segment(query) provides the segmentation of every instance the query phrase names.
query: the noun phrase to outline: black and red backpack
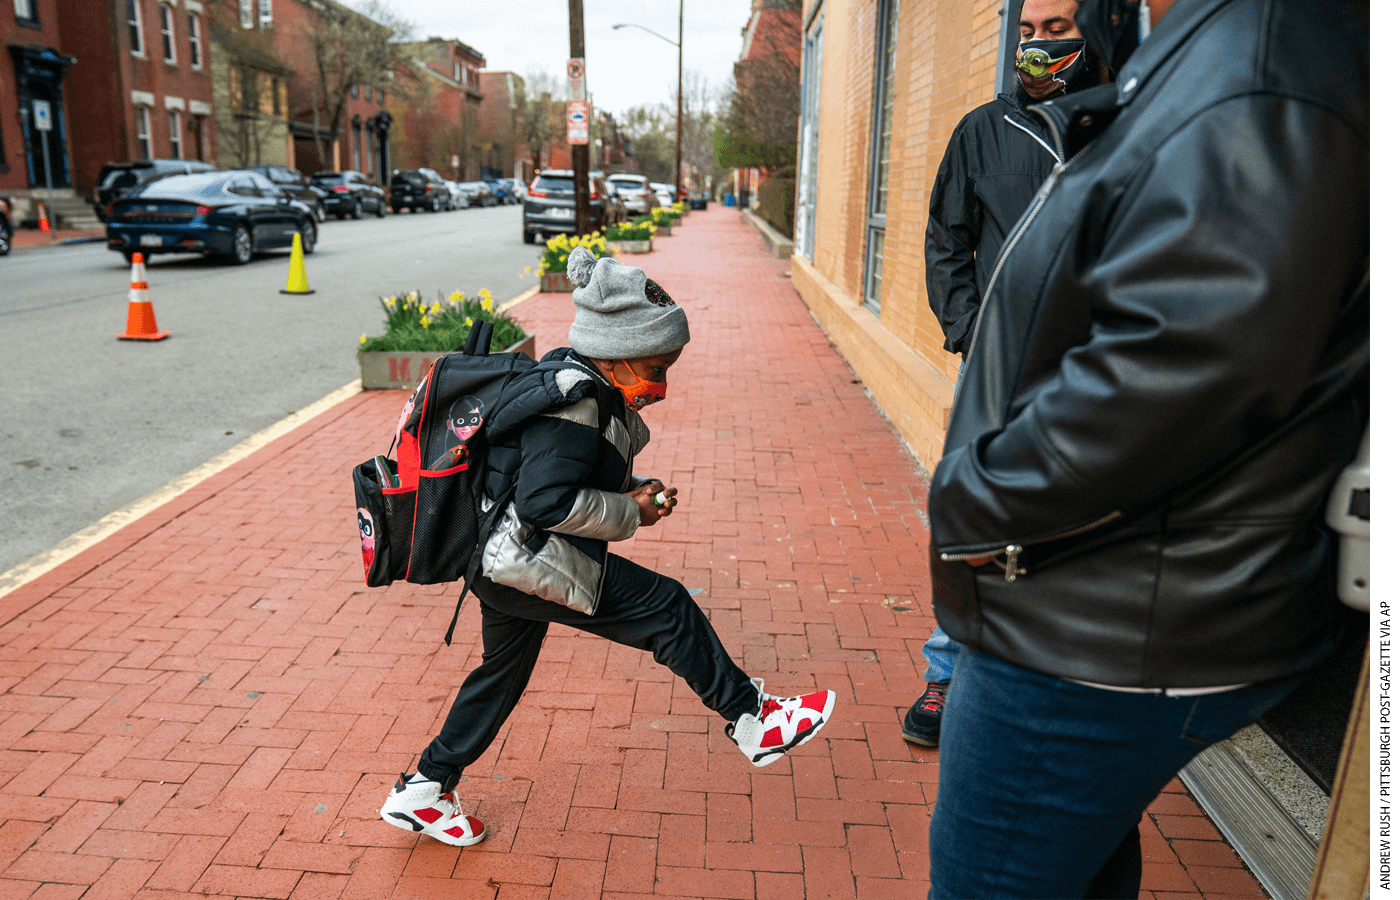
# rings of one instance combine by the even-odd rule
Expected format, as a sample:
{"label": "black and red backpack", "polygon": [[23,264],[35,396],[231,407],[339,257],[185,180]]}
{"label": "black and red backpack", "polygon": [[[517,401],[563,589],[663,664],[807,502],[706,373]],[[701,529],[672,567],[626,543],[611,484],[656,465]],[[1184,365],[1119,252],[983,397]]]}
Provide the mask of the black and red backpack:
{"label": "black and red backpack", "polygon": [[[355,466],[352,471],[366,584],[371,587],[385,586],[401,579],[416,584],[439,584],[466,578],[462,598],[480,569],[483,544],[503,503],[483,503],[488,447],[485,428],[507,385],[517,375],[538,368],[582,368],[566,361],[539,363],[522,352],[489,353],[493,324],[477,321],[460,351],[446,354],[435,361],[402,409],[389,452],[397,457],[379,456]],[[456,620],[455,613],[446,638],[449,645]]]}

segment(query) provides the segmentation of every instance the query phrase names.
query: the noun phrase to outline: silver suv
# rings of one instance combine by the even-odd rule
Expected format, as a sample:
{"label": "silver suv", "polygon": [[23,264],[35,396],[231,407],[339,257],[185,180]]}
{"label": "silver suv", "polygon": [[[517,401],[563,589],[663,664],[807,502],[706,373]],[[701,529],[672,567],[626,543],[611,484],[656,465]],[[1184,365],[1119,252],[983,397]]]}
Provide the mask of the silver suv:
{"label": "silver suv", "polygon": [[607,181],[615,186],[623,205],[629,213],[644,215],[648,214],[650,209],[658,205],[644,175],[615,174],[607,177]]}

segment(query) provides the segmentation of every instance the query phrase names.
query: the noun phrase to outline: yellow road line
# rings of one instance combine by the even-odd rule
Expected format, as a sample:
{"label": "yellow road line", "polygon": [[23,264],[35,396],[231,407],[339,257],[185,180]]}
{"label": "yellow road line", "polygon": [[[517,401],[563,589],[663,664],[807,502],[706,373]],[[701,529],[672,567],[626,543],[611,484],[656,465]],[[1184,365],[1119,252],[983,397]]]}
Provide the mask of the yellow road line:
{"label": "yellow road line", "polygon": [[39,577],[113,534],[121,528],[191,489],[325,411],[361,392],[361,381],[357,379],[250,437],[126,507],[109,514],[91,525],[70,536],[52,548],[31,558],[0,575],[0,598]]}

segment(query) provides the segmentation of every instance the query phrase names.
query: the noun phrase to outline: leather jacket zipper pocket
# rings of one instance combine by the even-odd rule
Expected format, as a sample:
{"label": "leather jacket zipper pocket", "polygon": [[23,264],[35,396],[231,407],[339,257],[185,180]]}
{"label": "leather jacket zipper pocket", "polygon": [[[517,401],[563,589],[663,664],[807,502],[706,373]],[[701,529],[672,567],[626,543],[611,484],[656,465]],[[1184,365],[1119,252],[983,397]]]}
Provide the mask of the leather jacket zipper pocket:
{"label": "leather jacket zipper pocket", "polygon": [[1122,510],[1116,510],[1093,521],[1071,529],[1017,543],[1010,543],[999,549],[956,553],[939,553],[940,559],[945,562],[963,561],[988,556],[1003,558],[996,563],[1003,568],[1005,582],[1015,582],[1019,576],[1027,574],[1027,570],[1019,565],[1019,558],[1026,546],[1059,540],[1079,535],[1095,529],[1121,518],[1123,514]]}

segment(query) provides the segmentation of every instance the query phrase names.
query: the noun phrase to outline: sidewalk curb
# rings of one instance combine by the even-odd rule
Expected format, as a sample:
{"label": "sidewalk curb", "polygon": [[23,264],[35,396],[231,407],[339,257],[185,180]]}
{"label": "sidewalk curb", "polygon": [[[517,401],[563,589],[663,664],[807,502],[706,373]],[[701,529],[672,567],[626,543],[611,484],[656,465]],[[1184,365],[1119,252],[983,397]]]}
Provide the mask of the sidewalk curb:
{"label": "sidewalk curb", "polygon": [[[363,388],[357,379],[248,438],[122,509],[112,512],[51,548],[0,574],[0,600],[51,571],[86,550],[110,537],[123,528],[178,497],[281,437],[360,392]],[[0,610],[0,625],[24,610]]]}

